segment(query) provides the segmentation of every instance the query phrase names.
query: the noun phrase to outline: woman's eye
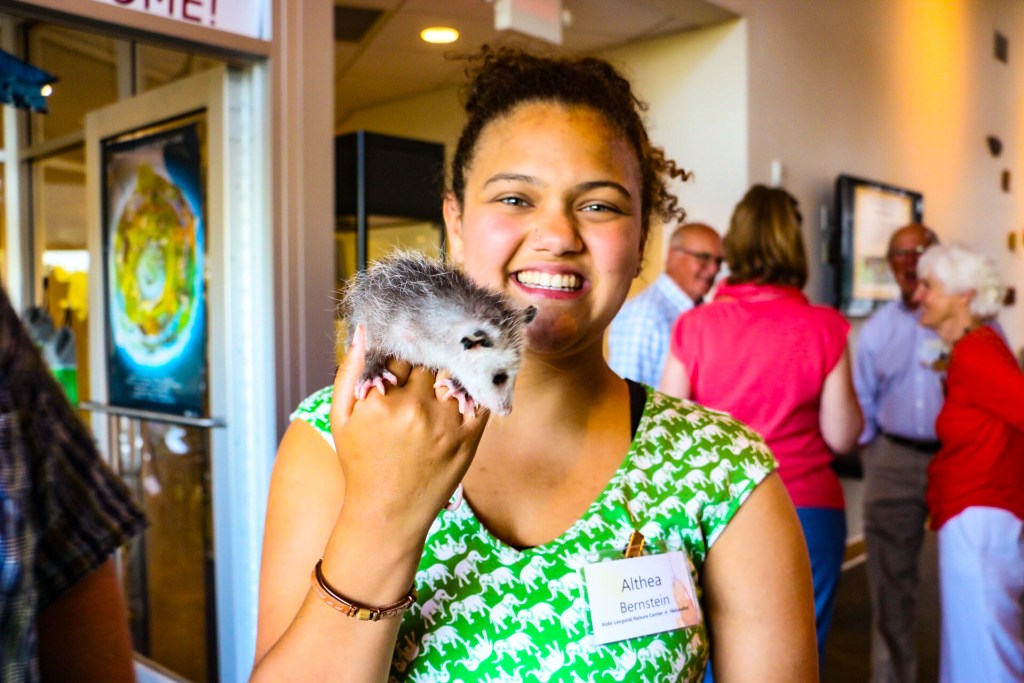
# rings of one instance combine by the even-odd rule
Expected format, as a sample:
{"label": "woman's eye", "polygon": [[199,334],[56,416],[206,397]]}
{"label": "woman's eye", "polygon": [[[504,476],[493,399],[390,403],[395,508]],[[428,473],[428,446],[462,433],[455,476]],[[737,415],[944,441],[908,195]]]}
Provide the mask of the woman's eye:
{"label": "woman's eye", "polygon": [[586,212],[608,212],[622,214],[621,210],[615,206],[600,202],[593,202],[585,204],[580,207],[580,210]]}
{"label": "woman's eye", "polygon": [[499,202],[511,206],[519,207],[523,207],[528,206],[528,202],[521,197],[515,196],[508,196],[506,197],[502,197],[497,200]]}

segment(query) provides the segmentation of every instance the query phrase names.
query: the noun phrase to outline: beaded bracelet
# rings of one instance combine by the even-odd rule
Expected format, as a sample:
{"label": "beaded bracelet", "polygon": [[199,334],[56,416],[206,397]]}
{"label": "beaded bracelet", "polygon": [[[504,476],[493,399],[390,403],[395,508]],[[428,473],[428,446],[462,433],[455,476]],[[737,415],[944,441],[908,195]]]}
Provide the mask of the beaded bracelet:
{"label": "beaded bracelet", "polygon": [[322,572],[322,558],[316,563],[311,576],[311,584],[318,597],[327,605],[347,616],[366,621],[377,621],[383,618],[400,615],[414,604],[418,596],[414,585],[410,590],[409,594],[397,602],[381,607],[365,607],[352,602],[343,597],[327,584]]}

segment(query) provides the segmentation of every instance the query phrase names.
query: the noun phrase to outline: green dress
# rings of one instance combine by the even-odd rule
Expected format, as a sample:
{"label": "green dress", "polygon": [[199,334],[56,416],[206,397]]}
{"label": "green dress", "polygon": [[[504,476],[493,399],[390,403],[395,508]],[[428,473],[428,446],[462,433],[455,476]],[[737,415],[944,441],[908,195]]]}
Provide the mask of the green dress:
{"label": "green dress", "polygon": [[[691,575],[700,595],[700,574],[708,550],[755,487],[777,466],[772,455],[757,434],[725,414],[661,394],[647,387],[647,400],[635,438],[621,466],[583,516],[559,537],[541,546],[517,550],[492,535],[476,517],[469,499],[453,512],[442,511],[430,529],[416,579],[418,603],[403,616],[391,670],[390,681],[435,682],[504,682],[699,681],[708,658],[708,636],[702,625],[601,645],[594,641],[581,567],[620,556],[634,530],[641,530],[653,550],[682,550],[689,557]],[[293,417],[309,422],[330,441],[330,386],[303,400]]]}

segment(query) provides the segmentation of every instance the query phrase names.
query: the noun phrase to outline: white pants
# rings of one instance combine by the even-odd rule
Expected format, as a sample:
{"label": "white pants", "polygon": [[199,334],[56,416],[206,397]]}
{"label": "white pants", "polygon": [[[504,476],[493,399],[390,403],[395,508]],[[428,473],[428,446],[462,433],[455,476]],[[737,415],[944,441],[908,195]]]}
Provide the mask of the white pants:
{"label": "white pants", "polygon": [[941,604],[942,609],[940,683],[1024,683],[1024,613],[1021,606],[1024,593],[1024,522],[1007,510],[985,507],[970,507],[945,523],[938,533]]}

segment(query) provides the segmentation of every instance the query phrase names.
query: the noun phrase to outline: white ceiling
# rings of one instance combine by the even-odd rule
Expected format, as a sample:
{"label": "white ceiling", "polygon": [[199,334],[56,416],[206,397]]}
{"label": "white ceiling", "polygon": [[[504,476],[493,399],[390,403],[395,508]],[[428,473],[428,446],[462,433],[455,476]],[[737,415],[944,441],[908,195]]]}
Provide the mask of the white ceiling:
{"label": "white ceiling", "polygon": [[[336,89],[335,122],[342,124],[352,111],[454,85],[461,81],[461,64],[444,59],[450,52],[470,52],[482,45],[513,37],[519,42],[552,46],[511,31],[497,31],[494,27],[494,6],[490,0],[335,0],[338,7],[377,10],[383,12],[358,42],[335,41]],[[702,28],[734,18],[733,14],[704,0],[562,0],[562,6],[571,16],[571,24],[563,28],[563,51],[600,51],[661,36]],[[438,25],[452,26],[461,33],[459,41],[452,45],[429,45],[418,37],[423,28]]]}

